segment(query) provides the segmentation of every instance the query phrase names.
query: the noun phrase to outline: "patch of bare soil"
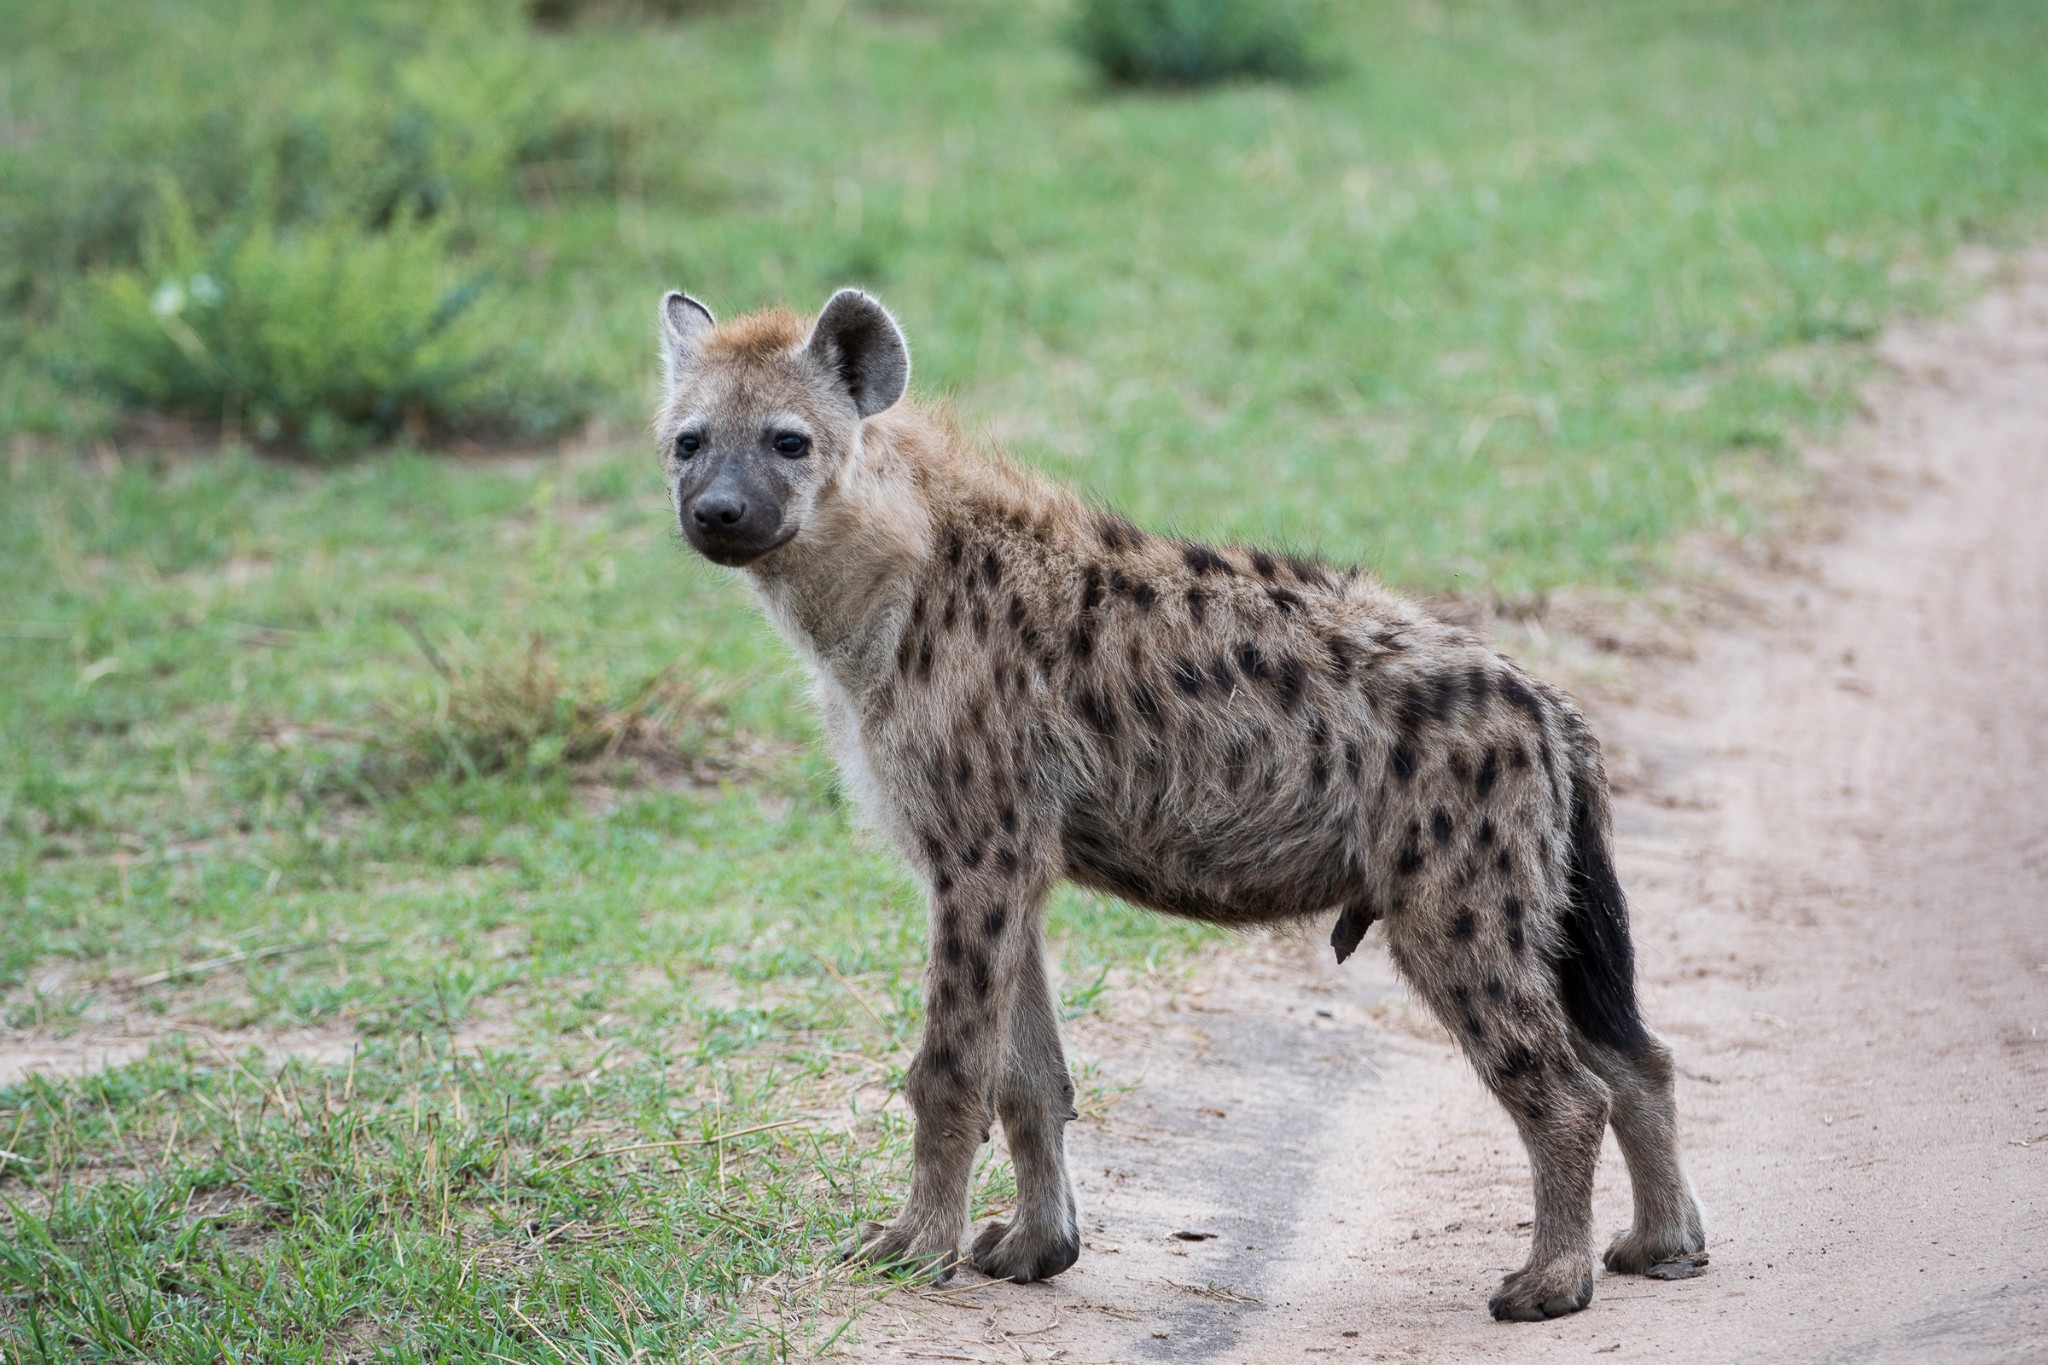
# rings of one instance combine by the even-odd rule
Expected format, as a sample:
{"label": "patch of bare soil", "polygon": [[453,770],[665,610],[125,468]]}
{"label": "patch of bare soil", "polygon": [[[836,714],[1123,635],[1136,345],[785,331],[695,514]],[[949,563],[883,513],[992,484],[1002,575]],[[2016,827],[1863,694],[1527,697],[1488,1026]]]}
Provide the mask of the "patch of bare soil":
{"label": "patch of bare soil", "polygon": [[[946,1292],[899,1295],[861,1323],[862,1358],[1036,1361],[1579,1360],[2019,1361],[2048,1359],[2048,769],[2048,253],[2035,253],[1959,323],[1890,336],[1866,425],[1823,463],[1834,534],[1758,566],[1729,565],[1721,587],[1747,606],[1629,662],[1628,698],[1591,707],[1620,775],[1618,862],[1631,893],[1647,1014],[1678,1053],[1684,1146],[1708,1213],[1711,1265],[1682,1283],[1602,1276],[1589,1311],[1546,1324],[1492,1324],[1485,1296],[1526,1253],[1528,1170],[1509,1121],[1373,951],[1338,970],[1318,934],[1236,946],[1142,1026],[1077,1038],[1076,1054],[1136,1088],[1104,1121],[1074,1125],[1087,1246],[1078,1267],[1046,1285],[989,1284],[968,1271]],[[1626,1180],[1610,1142],[1595,1206],[1604,1230],[1627,1222]]]}

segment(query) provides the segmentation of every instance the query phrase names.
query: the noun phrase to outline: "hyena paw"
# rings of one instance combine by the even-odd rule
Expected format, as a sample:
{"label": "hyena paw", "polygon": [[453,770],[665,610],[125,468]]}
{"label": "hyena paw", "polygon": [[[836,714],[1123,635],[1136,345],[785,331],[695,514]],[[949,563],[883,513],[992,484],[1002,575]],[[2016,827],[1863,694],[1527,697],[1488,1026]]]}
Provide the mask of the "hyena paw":
{"label": "hyena paw", "polygon": [[840,1261],[862,1264],[908,1278],[923,1278],[934,1284],[949,1281],[960,1261],[958,1234],[942,1231],[920,1221],[901,1217],[888,1224],[864,1222],[841,1254]]}
{"label": "hyena paw", "polygon": [[1603,1262],[1608,1272],[1619,1274],[1643,1274],[1666,1279],[1686,1278],[1698,1273],[1708,1262],[1703,1231],[1695,1227],[1667,1225],[1639,1230],[1633,1228],[1617,1237],[1604,1253]]}
{"label": "hyena paw", "polygon": [[1585,1308],[1592,1297],[1592,1277],[1590,1264],[1573,1257],[1527,1267],[1506,1277],[1489,1302],[1489,1310],[1496,1320],[1538,1321],[1562,1316]]}
{"label": "hyena paw", "polygon": [[971,1258],[977,1269],[991,1278],[1026,1283],[1051,1278],[1072,1266],[1079,1259],[1080,1241],[1078,1227],[1071,1222],[1057,1225],[998,1222],[985,1226],[974,1242]]}

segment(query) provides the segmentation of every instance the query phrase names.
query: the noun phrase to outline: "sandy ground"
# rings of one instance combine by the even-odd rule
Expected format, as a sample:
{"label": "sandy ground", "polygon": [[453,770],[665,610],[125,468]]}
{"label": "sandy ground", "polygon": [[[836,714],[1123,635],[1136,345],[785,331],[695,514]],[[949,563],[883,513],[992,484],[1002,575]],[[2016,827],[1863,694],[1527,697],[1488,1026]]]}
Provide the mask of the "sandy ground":
{"label": "sandy ground", "polygon": [[[1483,1307],[1494,1281],[1523,1258],[1530,1204],[1526,1165],[1506,1118],[1394,979],[1382,951],[1337,969],[1319,933],[1232,946],[1141,1028],[1080,1035],[1075,1052],[1137,1088],[1102,1121],[1074,1126],[1087,1244],[1079,1266],[1045,1286],[994,1285],[967,1272],[944,1292],[899,1294],[862,1321],[863,1358],[1015,1361],[1580,1360],[2048,1361],[2048,254],[2035,254],[1957,324],[1889,337],[1867,424],[1833,459],[1837,533],[1774,572],[1740,575],[1742,619],[1699,633],[1689,658],[1643,664],[1629,701],[1591,707],[1622,781],[1616,854],[1632,897],[1647,1012],[1678,1054],[1684,1144],[1708,1214],[1711,1265],[1682,1283],[1602,1276],[1589,1311],[1548,1324],[1492,1324]],[[1601,1227],[1617,1232],[1628,1218],[1624,1176],[1610,1140],[1596,1205]]]}

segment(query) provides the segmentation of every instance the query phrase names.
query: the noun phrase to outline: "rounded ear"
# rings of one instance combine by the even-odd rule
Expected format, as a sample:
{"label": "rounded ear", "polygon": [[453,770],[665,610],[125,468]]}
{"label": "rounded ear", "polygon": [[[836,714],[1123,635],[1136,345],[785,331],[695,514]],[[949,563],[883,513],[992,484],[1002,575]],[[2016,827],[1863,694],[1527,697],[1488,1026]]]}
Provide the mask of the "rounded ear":
{"label": "rounded ear", "polygon": [[683,365],[696,353],[715,326],[715,319],[706,305],[678,290],[670,290],[663,296],[660,309],[662,353],[666,374],[673,379]]}
{"label": "rounded ear", "polygon": [[887,410],[904,395],[911,370],[907,342],[895,320],[878,300],[858,289],[844,289],[833,295],[821,312],[802,350],[838,379],[861,418]]}

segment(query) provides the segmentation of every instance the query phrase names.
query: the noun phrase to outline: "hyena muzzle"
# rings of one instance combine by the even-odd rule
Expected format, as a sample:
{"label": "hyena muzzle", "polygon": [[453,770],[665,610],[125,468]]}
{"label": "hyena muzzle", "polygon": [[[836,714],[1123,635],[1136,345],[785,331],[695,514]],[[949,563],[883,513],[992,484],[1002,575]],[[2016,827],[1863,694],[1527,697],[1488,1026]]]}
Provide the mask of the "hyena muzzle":
{"label": "hyena muzzle", "polygon": [[983,1273],[1024,1283],[1073,1265],[1081,1242],[1064,1140],[1074,1098],[1043,960],[1041,906],[1062,877],[1166,913],[1241,927],[1336,911],[1332,943],[1341,962],[1377,921],[1399,972],[1449,1030],[1520,1130],[1534,1173],[1532,1253],[1490,1300],[1496,1317],[1537,1319],[1585,1307],[1593,1280],[1592,1180],[1604,1130],[1611,1122],[1633,1183],[1633,1224],[1604,1253],[1609,1271],[1638,1273],[1703,1251],[1703,1218],[1679,1161],[1671,1055],[1640,1020],[1625,902],[1609,857],[1609,802],[1598,744],[1568,697],[1359,572],[1257,549],[1217,548],[1145,532],[964,441],[943,415],[904,401],[910,354],[895,321],[873,298],[848,289],[809,321],[778,310],[719,324],[695,299],[673,292],[661,304],[665,395],[656,422],[674,513],[692,548],[742,575],[810,668],[835,758],[858,805],[924,879],[931,917],[925,1032],[905,1087],[916,1118],[912,1188],[897,1220],[868,1229],[853,1255],[946,1277],[963,1253],[972,1162],[999,1117],[1016,1165],[1016,1213],[982,1230],[967,1255]]}

